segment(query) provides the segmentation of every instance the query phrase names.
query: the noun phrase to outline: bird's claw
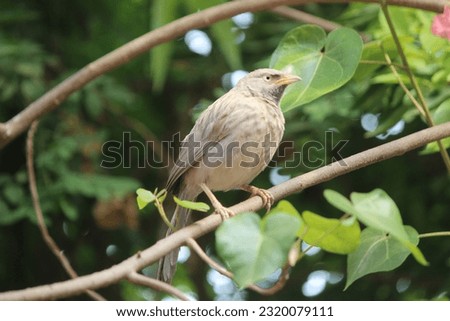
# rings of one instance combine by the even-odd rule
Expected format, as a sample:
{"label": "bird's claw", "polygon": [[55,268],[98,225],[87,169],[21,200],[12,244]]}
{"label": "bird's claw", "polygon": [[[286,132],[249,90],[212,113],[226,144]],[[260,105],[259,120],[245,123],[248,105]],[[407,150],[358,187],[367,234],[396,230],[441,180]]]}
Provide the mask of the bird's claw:
{"label": "bird's claw", "polygon": [[274,198],[272,194],[268,190],[262,189],[255,187],[251,186],[253,187],[251,191],[251,197],[254,196],[258,196],[262,199],[263,205],[267,212],[269,212],[271,208],[274,203]]}
{"label": "bird's claw", "polygon": [[222,206],[223,207],[219,207],[215,208],[215,213],[221,216],[222,220],[224,221],[230,218],[231,217],[235,216],[235,213],[227,208]]}

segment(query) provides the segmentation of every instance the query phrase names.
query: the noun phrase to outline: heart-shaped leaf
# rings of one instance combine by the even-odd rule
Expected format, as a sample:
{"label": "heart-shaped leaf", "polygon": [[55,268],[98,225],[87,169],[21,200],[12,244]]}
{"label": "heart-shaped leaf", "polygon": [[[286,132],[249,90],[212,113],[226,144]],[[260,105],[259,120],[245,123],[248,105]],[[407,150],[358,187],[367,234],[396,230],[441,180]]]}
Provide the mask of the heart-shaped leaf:
{"label": "heart-shaped leaf", "polygon": [[142,209],[150,203],[154,201],[155,201],[156,197],[152,192],[142,188],[140,188],[136,190],[137,197],[136,201],[137,199],[138,208],[141,209]]}
{"label": "heart-shaped leaf", "polygon": [[386,192],[380,189],[376,189],[368,193],[357,193],[355,192],[350,195],[351,199],[357,212],[358,219],[366,225],[391,234],[400,239],[408,240],[408,237],[404,228],[400,212],[394,201],[389,196]]}
{"label": "heart-shaped leaf", "polygon": [[273,214],[271,213],[276,213],[283,212],[294,216],[298,218],[300,217],[300,214],[291,203],[285,200],[282,200],[278,202],[276,206],[271,209],[271,210],[266,216]]}
{"label": "heart-shaped leaf", "polygon": [[347,254],[353,252],[358,248],[360,241],[360,229],[359,224],[355,219],[351,225],[347,225],[342,221],[338,219],[332,219],[326,218],[309,211],[305,211],[301,214],[306,225],[306,232],[302,238],[305,241],[309,244],[319,247],[326,251],[339,254]]}
{"label": "heart-shaped leaf", "polygon": [[409,237],[402,222],[402,219],[398,208],[395,203],[386,192],[380,189],[376,189],[369,193],[352,193],[351,198],[353,205],[357,212],[357,216],[360,221],[369,227],[371,227],[390,234],[398,240],[407,248],[411,251],[415,258],[420,264],[424,265],[428,264],[422,253],[415,245],[410,242]]}
{"label": "heart-shaped leaf", "polygon": [[294,242],[298,231],[301,225],[300,218],[293,215],[281,212],[279,213],[273,212],[262,220],[256,213],[244,213],[236,216],[224,222],[216,231],[216,248],[219,255],[228,266],[234,275],[234,279],[241,288],[243,288],[267,277],[286,262],[289,250]]}
{"label": "heart-shaped leaf", "polygon": [[288,87],[281,103],[282,109],[286,111],[307,103],[342,86],[351,79],[359,63],[363,46],[361,38],[356,31],[348,28],[341,28],[333,31],[327,36],[323,29],[314,25],[305,25],[289,31],[281,41],[272,56],[270,64],[271,68],[282,69],[291,66],[293,73],[301,77],[302,81]]}
{"label": "heart-shaped leaf", "polygon": [[344,196],[336,191],[327,189],[323,193],[325,198],[330,204],[344,212],[344,213],[353,215],[357,215],[356,209],[354,207],[350,200],[349,200]]}
{"label": "heart-shaped leaf", "polygon": [[[356,280],[370,273],[393,270],[402,264],[411,252],[398,240],[394,237],[376,229],[369,227],[362,231],[361,236],[361,243],[356,251],[348,255],[347,264],[347,280],[345,288],[347,288]],[[405,226],[405,230],[408,236],[408,240],[415,246],[419,243],[418,232],[413,228],[409,226]]]}

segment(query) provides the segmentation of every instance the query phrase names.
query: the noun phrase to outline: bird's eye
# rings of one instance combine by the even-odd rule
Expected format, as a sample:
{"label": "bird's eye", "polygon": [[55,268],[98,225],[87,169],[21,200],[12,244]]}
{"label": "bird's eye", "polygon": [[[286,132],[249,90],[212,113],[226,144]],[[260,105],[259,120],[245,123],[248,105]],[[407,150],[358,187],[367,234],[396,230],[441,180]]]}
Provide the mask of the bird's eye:
{"label": "bird's eye", "polygon": [[267,75],[263,78],[267,81],[270,81],[271,80],[271,76],[269,75]]}

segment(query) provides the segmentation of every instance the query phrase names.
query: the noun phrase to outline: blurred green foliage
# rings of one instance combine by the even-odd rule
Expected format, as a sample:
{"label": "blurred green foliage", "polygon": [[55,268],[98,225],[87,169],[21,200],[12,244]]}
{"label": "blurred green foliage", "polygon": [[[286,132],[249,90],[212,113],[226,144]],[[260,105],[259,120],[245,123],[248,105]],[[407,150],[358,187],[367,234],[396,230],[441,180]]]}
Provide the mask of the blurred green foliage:
{"label": "blurred green foliage", "polygon": [[[268,66],[270,57],[285,34],[300,24],[268,12],[255,14],[251,25],[244,29],[229,20],[204,30],[213,42],[210,55],[202,56],[191,52],[181,38],[172,41],[169,49],[156,49],[101,77],[71,96],[52,112],[43,116],[35,137],[35,165],[41,204],[50,232],[80,275],[106,268],[155,243],[163,234],[164,227],[155,207],[148,207],[138,215],[134,192],[138,186],[163,188],[167,177],[167,167],[139,166],[146,152],[155,154],[167,163],[170,155],[156,152],[157,148],[142,149],[138,143],[171,141],[175,133],[187,134],[200,103],[214,100],[227,89],[221,82],[221,76],[241,67],[246,71]],[[192,0],[172,13],[155,14],[158,0],[108,1],[0,1],[0,122],[7,121],[46,91],[90,62],[166,21],[195,11]],[[297,175],[312,169],[318,159],[322,165],[426,127],[421,115],[413,106],[384,62],[382,47],[397,65],[400,61],[378,5],[356,4],[310,5],[302,8],[310,13],[339,22],[364,34],[366,41],[361,55],[366,64],[360,64],[353,79],[339,89],[286,113],[286,143],[276,160],[282,175]],[[450,286],[450,244],[443,238],[425,238],[419,246],[431,265],[425,268],[409,258],[396,270],[364,276],[344,292],[345,257],[320,251],[305,258],[293,268],[289,281],[283,290],[269,298],[275,300],[396,300],[431,299],[445,296]],[[404,224],[412,226],[420,233],[449,230],[450,184],[440,155],[428,147],[426,156],[415,152],[371,166],[288,197],[297,210],[321,213],[330,218],[337,218],[341,214],[323,201],[322,191],[330,187],[344,195],[382,188],[394,200],[402,214]],[[0,151],[0,291],[23,288],[67,279],[63,269],[44,244],[35,222],[25,165],[25,134]],[[434,14],[418,10],[391,8],[391,12],[407,56],[437,123],[448,120],[446,111],[450,97],[450,44],[430,34],[430,25]],[[250,291],[242,291],[230,283],[224,288],[220,276],[210,271],[194,254],[178,268],[175,285],[199,299],[266,299]],[[109,299],[162,299],[163,294],[123,282],[99,291]],[[99,165],[105,160],[105,142],[122,142],[124,132],[131,132],[131,139],[116,150],[130,166],[106,168]],[[321,271],[329,274],[323,290],[311,298],[303,291],[310,277]],[[289,169],[285,164],[298,152],[305,152],[311,142],[318,142],[324,149],[309,149],[309,161]],[[240,192],[218,193],[224,204],[231,205],[247,196]],[[210,256],[215,257],[214,235],[210,234],[199,240]],[[374,115],[377,121],[372,131],[365,130],[360,124],[364,114]],[[258,187],[271,187],[269,168],[253,182]],[[333,149],[339,140],[349,140],[338,154]],[[400,121],[404,122],[404,131],[387,131]],[[153,265],[143,271],[152,276],[156,269]],[[229,41],[234,37],[240,37],[239,44]]]}

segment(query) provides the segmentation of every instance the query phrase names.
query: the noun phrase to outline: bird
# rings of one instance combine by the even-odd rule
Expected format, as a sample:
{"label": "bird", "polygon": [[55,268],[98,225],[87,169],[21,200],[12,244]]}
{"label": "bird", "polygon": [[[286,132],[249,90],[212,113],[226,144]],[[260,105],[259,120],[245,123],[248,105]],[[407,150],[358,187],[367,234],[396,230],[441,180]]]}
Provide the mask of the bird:
{"label": "bird", "polygon": [[[269,210],[274,200],[272,195],[267,191],[248,184],[266,168],[278,148],[284,133],[285,120],[280,105],[280,101],[287,86],[302,79],[288,72],[263,67],[249,73],[239,81],[235,86],[205,109],[181,144],[179,155],[170,172],[166,186],[167,191],[176,194],[179,199],[193,201],[204,191],[215,210],[224,220],[235,214],[220,203],[212,192],[217,191],[228,191],[234,189],[240,189],[261,197],[265,208]],[[171,284],[176,268],[179,249],[176,249],[160,260],[157,275],[157,279]],[[190,210],[177,205],[171,221],[175,231],[187,225],[189,218]],[[165,236],[174,232],[170,227]]]}

